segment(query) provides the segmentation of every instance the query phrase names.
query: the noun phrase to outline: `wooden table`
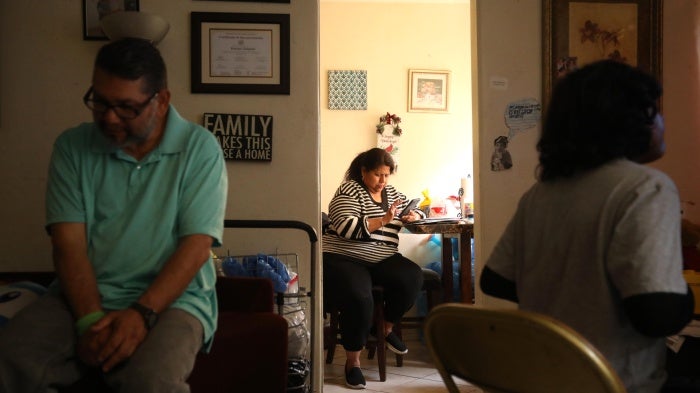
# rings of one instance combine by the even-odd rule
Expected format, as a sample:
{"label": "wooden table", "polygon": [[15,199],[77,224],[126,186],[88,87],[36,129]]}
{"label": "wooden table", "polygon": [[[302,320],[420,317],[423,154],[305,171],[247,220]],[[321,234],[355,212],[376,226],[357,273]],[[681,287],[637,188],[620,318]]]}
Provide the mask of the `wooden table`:
{"label": "wooden table", "polygon": [[442,284],[444,292],[444,301],[449,302],[453,302],[453,290],[452,241],[445,235],[454,234],[459,234],[460,253],[460,281],[459,285],[461,302],[466,303],[473,304],[474,300],[473,295],[474,284],[472,274],[472,260],[471,239],[473,236],[473,221],[469,220],[456,220],[434,221],[420,221],[417,223],[407,223],[403,226],[410,232],[416,234],[440,234],[442,247]]}

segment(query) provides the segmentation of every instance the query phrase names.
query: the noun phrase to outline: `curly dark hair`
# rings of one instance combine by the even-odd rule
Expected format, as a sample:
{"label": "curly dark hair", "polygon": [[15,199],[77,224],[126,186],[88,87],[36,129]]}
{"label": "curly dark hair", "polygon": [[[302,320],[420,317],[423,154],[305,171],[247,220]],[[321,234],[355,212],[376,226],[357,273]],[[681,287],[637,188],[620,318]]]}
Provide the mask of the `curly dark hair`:
{"label": "curly dark hair", "polygon": [[345,174],[344,180],[354,180],[361,184],[362,180],[362,169],[369,170],[373,170],[385,165],[390,168],[390,174],[393,174],[395,170],[395,163],[390,153],[381,148],[373,148],[359,154],[354,158]]}
{"label": "curly dark hair", "polygon": [[167,87],[167,73],[164,61],[159,51],[153,44],[146,40],[137,38],[125,38],[105,44],[99,51],[96,57],[94,66],[120,78],[133,81],[143,77],[145,82],[143,86],[145,94],[153,94]]}
{"label": "curly dark hair", "polygon": [[565,178],[593,169],[618,158],[627,158],[631,160],[644,156],[650,149],[652,124],[658,112],[657,102],[662,93],[661,86],[654,77],[634,67],[613,60],[603,60],[588,65],[568,74],[555,85],[544,122],[541,136],[537,146],[539,153],[538,177],[542,181]]}

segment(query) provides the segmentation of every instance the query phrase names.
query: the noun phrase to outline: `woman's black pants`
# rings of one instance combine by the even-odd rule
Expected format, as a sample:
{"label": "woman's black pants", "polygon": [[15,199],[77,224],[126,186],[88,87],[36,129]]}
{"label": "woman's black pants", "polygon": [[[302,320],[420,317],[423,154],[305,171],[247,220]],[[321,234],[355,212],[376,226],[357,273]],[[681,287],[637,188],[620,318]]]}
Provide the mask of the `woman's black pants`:
{"label": "woman's black pants", "polygon": [[[378,263],[364,263],[337,254],[323,253],[323,277],[324,303],[336,306],[340,315],[339,328],[344,349],[348,351],[360,351],[365,344],[372,322],[374,303],[372,295],[372,286],[377,285],[384,287],[385,320],[396,324],[413,305],[421,289],[423,277],[421,267],[398,253]],[[383,334],[383,327],[377,327],[377,334]]]}

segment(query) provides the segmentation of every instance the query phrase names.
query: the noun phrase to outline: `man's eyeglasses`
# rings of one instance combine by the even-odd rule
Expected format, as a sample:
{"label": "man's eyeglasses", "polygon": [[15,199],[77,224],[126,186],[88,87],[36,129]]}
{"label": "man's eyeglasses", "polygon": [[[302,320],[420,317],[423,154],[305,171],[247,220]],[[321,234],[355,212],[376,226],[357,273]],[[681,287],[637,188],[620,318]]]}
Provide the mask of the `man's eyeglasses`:
{"label": "man's eyeglasses", "polygon": [[134,119],[138,117],[158,94],[158,92],[156,92],[142,104],[132,105],[119,104],[115,105],[110,104],[104,101],[92,98],[91,96],[93,92],[93,87],[91,86],[83,97],[83,101],[87,108],[102,115],[110,109],[120,118],[127,120]]}

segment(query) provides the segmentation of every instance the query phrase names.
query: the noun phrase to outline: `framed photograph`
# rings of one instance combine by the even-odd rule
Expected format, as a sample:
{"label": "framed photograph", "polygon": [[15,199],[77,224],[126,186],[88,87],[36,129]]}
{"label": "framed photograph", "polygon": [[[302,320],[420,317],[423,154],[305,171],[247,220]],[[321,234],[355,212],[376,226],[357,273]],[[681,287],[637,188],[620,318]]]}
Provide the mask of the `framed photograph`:
{"label": "framed photograph", "polygon": [[108,38],[101,29],[100,20],[106,15],[115,12],[128,10],[131,11],[139,11],[139,0],[83,0],[83,40],[108,40]]}
{"label": "framed photograph", "polygon": [[290,94],[290,14],[217,13],[211,12],[191,12],[191,93],[250,94]]}
{"label": "framed photograph", "polygon": [[438,70],[427,70],[409,69],[408,86],[409,86],[408,97],[408,112],[448,112],[449,84],[450,71]]}
{"label": "framed photograph", "polygon": [[543,103],[545,108],[549,100],[552,88],[556,81],[568,72],[597,60],[614,59],[640,68],[661,79],[662,15],[662,0],[543,0],[543,73]]}

